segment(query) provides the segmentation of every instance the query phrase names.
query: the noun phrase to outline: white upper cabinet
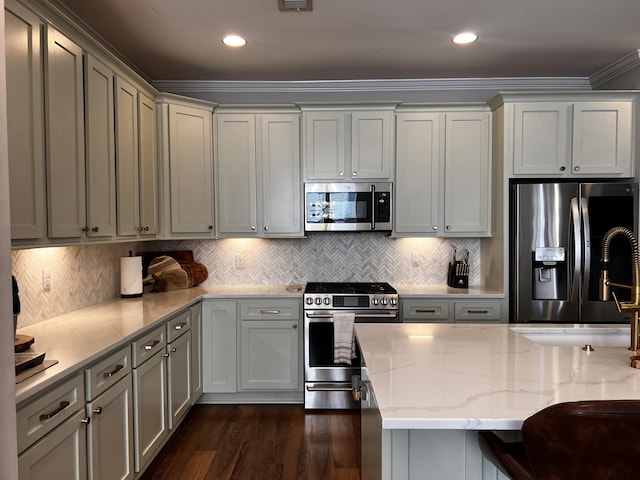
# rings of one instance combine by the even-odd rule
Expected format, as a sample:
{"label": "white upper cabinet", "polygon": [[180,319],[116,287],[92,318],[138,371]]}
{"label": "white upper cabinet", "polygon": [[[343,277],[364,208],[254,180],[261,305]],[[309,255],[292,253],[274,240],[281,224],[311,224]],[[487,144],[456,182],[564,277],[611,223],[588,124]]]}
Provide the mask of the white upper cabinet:
{"label": "white upper cabinet", "polygon": [[159,231],[158,166],[157,141],[157,118],[156,105],[153,99],[139,91],[138,96],[138,120],[139,124],[138,137],[138,144],[139,162],[138,166],[139,182],[139,230],[141,236],[152,235],[157,235]]}
{"label": "white upper cabinet", "polygon": [[394,236],[490,236],[490,201],[491,183],[490,114],[485,107],[473,109],[468,110],[412,110],[397,113],[396,150],[395,215]]}
{"label": "white upper cabinet", "polygon": [[217,232],[219,236],[232,237],[260,236],[265,237],[286,236],[303,236],[301,207],[302,187],[300,169],[299,112],[291,111],[274,113],[216,113],[216,160]]}
{"label": "white upper cabinet", "polygon": [[303,106],[304,152],[305,182],[324,181],[393,180],[393,154],[394,144],[393,111],[394,106],[373,106],[366,108],[359,106]]}
{"label": "white upper cabinet", "polygon": [[162,160],[160,164],[162,171],[162,202],[164,225],[164,235],[170,237],[214,237],[214,214],[212,122],[213,105],[190,100],[167,94],[157,98],[161,109],[162,139]]}
{"label": "white upper cabinet", "polygon": [[7,96],[7,114],[9,173],[11,220],[11,240],[26,239],[41,239],[46,237],[44,135],[43,128],[44,110],[42,90],[43,83],[41,32],[42,25],[37,15],[28,10],[14,0],[5,0],[5,41]]}
{"label": "white upper cabinet", "polygon": [[50,26],[45,29],[46,37],[45,76],[46,122],[47,154],[48,236],[52,238],[79,238],[86,230],[85,166],[83,71],[82,48]]}
{"label": "white upper cabinet", "polygon": [[504,114],[505,136],[505,167],[515,176],[568,178],[573,177],[634,177],[634,134],[636,99],[633,95],[611,92],[586,92],[581,95],[564,94],[506,95],[498,97],[497,108]]}
{"label": "white upper cabinet", "polygon": [[112,236],[116,234],[116,178],[114,124],[114,75],[113,71],[90,55],[86,55],[85,92],[86,124],[86,178],[87,200],[87,223],[88,227],[87,236],[91,237]]}

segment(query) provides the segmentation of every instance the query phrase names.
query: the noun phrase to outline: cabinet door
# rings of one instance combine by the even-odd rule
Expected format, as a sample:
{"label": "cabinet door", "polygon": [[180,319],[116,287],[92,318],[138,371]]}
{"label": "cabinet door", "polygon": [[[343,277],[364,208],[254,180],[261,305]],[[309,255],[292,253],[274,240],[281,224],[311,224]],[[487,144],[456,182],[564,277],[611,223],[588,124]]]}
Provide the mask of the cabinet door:
{"label": "cabinet door", "polygon": [[48,434],[30,448],[18,456],[18,468],[20,480],[49,480],[54,479],[77,480],[87,480],[87,453],[86,430],[83,421],[85,417],[84,411],[80,410],[54,430]]}
{"label": "cabinet door", "polygon": [[114,127],[114,82],[115,76],[112,70],[90,55],[86,56],[86,83],[85,87],[86,111],[86,177],[87,199],[87,224],[89,228],[86,235],[92,237],[116,235],[116,171]]}
{"label": "cabinet door", "polygon": [[261,227],[261,234],[266,236],[271,235],[296,234],[302,236],[303,232],[301,199],[302,195],[302,186],[300,168],[299,115],[281,115],[260,115],[261,125],[261,156],[259,164],[259,174],[261,189],[260,202],[262,222]]}
{"label": "cabinet door", "polygon": [[459,113],[448,113],[446,119],[446,145],[445,150],[444,233],[456,235],[464,234],[489,235],[490,211],[490,150],[489,113]]}
{"label": "cabinet door", "polygon": [[171,219],[171,231],[175,233],[213,233],[213,195],[212,118],[211,111],[182,105],[171,104],[168,109],[169,113],[169,164]]}
{"label": "cabinet door", "polygon": [[46,30],[45,88],[46,108],[48,222],[48,235],[53,238],[81,237],[86,222],[85,177],[84,122],[83,71],[82,49],[50,26]]}
{"label": "cabinet door", "polygon": [[139,197],[138,184],[138,93],[135,87],[120,77],[116,77],[116,105],[117,175],[118,235],[126,235],[133,236],[137,234],[140,223],[138,216]]}
{"label": "cabinet door", "polygon": [[192,352],[191,366],[192,405],[196,402],[203,392],[202,377],[202,315],[201,302],[190,308],[191,322],[191,354]]}
{"label": "cabinet door", "polygon": [[328,180],[343,180],[350,177],[346,172],[346,141],[345,137],[347,114],[343,112],[304,112],[303,117],[305,134],[304,138],[305,148],[305,181]]}
{"label": "cabinet door", "polygon": [[632,106],[630,102],[577,102],[573,108],[573,155],[572,174],[577,175],[600,175],[633,177],[633,171],[633,119]]}
{"label": "cabinet door", "polygon": [[571,160],[571,104],[559,102],[533,102],[514,104],[513,155],[513,173],[517,175],[561,175],[570,168]]}
{"label": "cabinet door", "polygon": [[256,211],[257,201],[256,168],[256,132],[255,115],[249,114],[226,114],[217,116],[216,120],[217,130],[217,162],[216,189],[218,205],[218,234],[250,234],[255,235],[257,231],[257,215]]}
{"label": "cabinet door", "polygon": [[166,346],[168,355],[167,360],[169,420],[169,428],[172,429],[176,427],[181,419],[192,405],[191,368],[192,355],[191,350],[191,331],[188,331]]}
{"label": "cabinet door", "polygon": [[10,199],[11,211],[11,239],[37,239],[45,237],[45,184],[43,120],[44,116],[42,91],[43,75],[42,68],[41,25],[39,17],[13,0],[6,0],[5,5],[5,51],[6,57],[7,119]]}
{"label": "cabinet door", "polygon": [[159,203],[158,194],[157,118],[155,101],[139,91],[138,98],[138,113],[139,129],[138,133],[139,185],[139,212],[140,232],[141,236],[158,234],[158,220],[159,216],[158,207]]}
{"label": "cabinet door", "polygon": [[100,480],[119,480],[130,479],[134,477],[132,394],[132,381],[130,373],[93,401],[87,404],[86,411],[87,417],[91,418],[87,431],[88,451],[89,479]]}
{"label": "cabinet door", "polygon": [[134,433],[135,455],[135,472],[141,472],[153,458],[168,435],[167,399],[168,395],[167,388],[166,363],[163,353],[158,353],[133,371],[134,405]]}
{"label": "cabinet door", "polygon": [[236,301],[203,301],[202,306],[203,383],[203,393],[221,393],[236,392],[236,344],[237,338]]}
{"label": "cabinet door", "polygon": [[298,374],[299,362],[298,355],[300,338],[297,320],[287,321],[268,320],[264,321],[241,321],[240,364],[240,386],[242,390],[295,390],[299,388]]}
{"label": "cabinet door", "polygon": [[397,138],[395,200],[395,221],[394,232],[401,234],[410,233],[437,234],[439,227],[439,198],[443,175],[440,169],[440,161],[444,154],[444,129],[441,125],[443,117],[437,113],[398,113],[397,118]]}
{"label": "cabinet door", "polygon": [[349,174],[352,179],[390,179],[392,175],[393,141],[393,111],[367,111],[351,113],[351,168]]}

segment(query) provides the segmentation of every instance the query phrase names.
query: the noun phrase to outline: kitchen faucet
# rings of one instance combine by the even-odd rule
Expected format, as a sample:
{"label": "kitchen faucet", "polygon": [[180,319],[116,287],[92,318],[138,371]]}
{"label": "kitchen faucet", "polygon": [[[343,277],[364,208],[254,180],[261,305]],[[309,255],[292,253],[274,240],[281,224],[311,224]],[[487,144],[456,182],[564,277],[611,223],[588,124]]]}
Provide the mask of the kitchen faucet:
{"label": "kitchen faucet", "polygon": [[[599,297],[601,301],[609,301],[610,286],[625,288],[631,290],[631,301],[622,303],[618,301],[617,296],[612,292],[617,308],[619,312],[627,311],[631,312],[630,333],[630,345],[629,350],[636,352],[636,355],[640,355],[637,351],[640,348],[638,335],[640,306],[640,259],[639,255],[638,242],[632,230],[625,227],[620,226],[612,228],[604,234],[602,245],[602,253],[601,260],[602,266],[599,287]],[[618,235],[624,235],[628,240],[631,246],[632,286],[610,282],[608,272],[609,252],[609,244],[612,238]]]}

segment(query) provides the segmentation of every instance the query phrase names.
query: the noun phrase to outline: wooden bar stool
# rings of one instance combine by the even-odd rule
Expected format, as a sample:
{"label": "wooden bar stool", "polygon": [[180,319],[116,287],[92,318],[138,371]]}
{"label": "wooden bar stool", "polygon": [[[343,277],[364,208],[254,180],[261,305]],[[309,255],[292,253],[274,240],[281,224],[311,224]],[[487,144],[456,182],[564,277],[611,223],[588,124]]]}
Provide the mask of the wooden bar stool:
{"label": "wooden bar stool", "polygon": [[640,400],[599,400],[561,403],[546,408],[526,419],[522,428],[522,442],[506,442],[490,431],[479,431],[479,444],[484,456],[506,475],[515,480],[568,480],[575,479],[588,480],[623,479],[627,480],[640,479]]}

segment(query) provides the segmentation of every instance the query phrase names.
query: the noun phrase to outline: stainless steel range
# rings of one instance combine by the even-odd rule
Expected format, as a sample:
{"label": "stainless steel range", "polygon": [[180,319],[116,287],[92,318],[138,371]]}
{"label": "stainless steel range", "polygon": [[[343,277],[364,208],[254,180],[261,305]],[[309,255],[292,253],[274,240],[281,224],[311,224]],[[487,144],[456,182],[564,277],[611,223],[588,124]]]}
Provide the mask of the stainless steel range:
{"label": "stainless steel range", "polygon": [[352,395],[352,382],[354,376],[359,378],[361,364],[359,350],[356,343],[355,357],[350,359],[351,363],[335,361],[334,353],[335,344],[334,327],[334,315],[347,312],[347,319],[351,317],[354,323],[390,323],[399,321],[398,302],[397,291],[387,283],[371,283],[353,282],[345,283],[323,282],[311,282],[306,285],[304,296],[304,348],[305,370],[305,409],[358,409],[359,405]]}

